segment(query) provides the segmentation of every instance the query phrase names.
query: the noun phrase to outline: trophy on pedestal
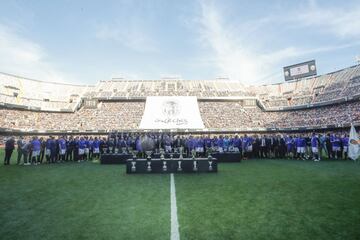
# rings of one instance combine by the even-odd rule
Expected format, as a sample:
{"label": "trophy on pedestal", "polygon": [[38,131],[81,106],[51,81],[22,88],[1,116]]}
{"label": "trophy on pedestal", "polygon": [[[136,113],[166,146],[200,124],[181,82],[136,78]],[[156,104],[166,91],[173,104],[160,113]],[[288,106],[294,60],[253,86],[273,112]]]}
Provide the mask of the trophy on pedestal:
{"label": "trophy on pedestal", "polygon": [[145,136],[140,138],[140,143],[142,150],[146,153],[147,159],[148,160],[150,161],[151,159],[151,155],[154,149],[155,144],[154,139],[151,138],[146,135]]}
{"label": "trophy on pedestal", "polygon": [[193,171],[197,171],[198,169],[197,165],[197,161],[195,161],[197,160],[193,161]]}
{"label": "trophy on pedestal", "polygon": [[182,147],[180,147],[179,150],[180,156],[179,154],[179,159],[183,159],[183,152],[184,148]]}
{"label": "trophy on pedestal", "polygon": [[191,152],[192,156],[193,161],[196,157],[196,152],[194,148]]}
{"label": "trophy on pedestal", "polygon": [[162,149],[160,149],[160,159],[163,160],[165,159],[164,152],[164,150]]}
{"label": "trophy on pedestal", "polygon": [[132,172],[135,172],[136,170],[136,161],[132,161],[131,164],[132,164],[131,169]]}
{"label": "trophy on pedestal", "polygon": [[142,137],[140,137],[140,144],[142,151],[144,151],[146,155],[147,163],[147,171],[150,172],[152,171],[151,164],[151,155],[154,149],[155,144],[154,139],[146,135]]}
{"label": "trophy on pedestal", "polygon": [[145,151],[146,155],[146,159],[150,161],[151,159],[151,157],[152,151]]}
{"label": "trophy on pedestal", "polygon": [[167,171],[167,162],[165,161],[163,161],[163,171]]}
{"label": "trophy on pedestal", "polygon": [[209,167],[209,171],[213,171],[212,162],[213,164],[213,159],[211,155],[211,151],[209,151],[208,158]]}
{"label": "trophy on pedestal", "polygon": [[212,159],[212,155],[211,154],[213,150],[211,147],[207,149],[208,157],[209,160]]}
{"label": "trophy on pedestal", "polygon": [[147,171],[150,172],[152,171],[151,166],[151,161],[147,161]]}
{"label": "trophy on pedestal", "polygon": [[135,151],[132,151],[132,156],[131,167],[131,171],[134,172],[136,171],[136,163],[137,155],[137,151],[133,150]]}
{"label": "trophy on pedestal", "polygon": [[209,171],[213,171],[213,169],[212,165],[213,161],[211,160],[208,161],[209,165]]}
{"label": "trophy on pedestal", "polygon": [[183,161],[178,161],[178,166],[177,171],[182,171],[181,162]]}
{"label": "trophy on pedestal", "polygon": [[126,154],[127,150],[126,147],[122,147],[121,149],[121,153],[124,154]]}
{"label": "trophy on pedestal", "polygon": [[132,155],[133,160],[136,160],[137,158],[138,151],[134,150],[133,152],[132,150],[132,154],[133,156]]}

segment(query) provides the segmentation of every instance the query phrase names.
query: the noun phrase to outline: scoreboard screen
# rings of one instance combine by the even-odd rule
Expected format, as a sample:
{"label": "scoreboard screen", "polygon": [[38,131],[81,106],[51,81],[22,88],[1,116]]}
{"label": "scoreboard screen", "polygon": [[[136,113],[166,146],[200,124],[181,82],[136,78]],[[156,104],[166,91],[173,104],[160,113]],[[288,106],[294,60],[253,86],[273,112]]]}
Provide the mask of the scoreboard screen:
{"label": "scoreboard screen", "polygon": [[87,109],[96,109],[98,104],[98,100],[96,99],[84,99],[84,108]]}
{"label": "scoreboard screen", "polygon": [[284,68],[283,70],[284,72],[285,81],[295,80],[301,78],[317,75],[317,71],[316,64],[315,60],[311,60],[313,61],[309,61],[293,65],[285,67]]}

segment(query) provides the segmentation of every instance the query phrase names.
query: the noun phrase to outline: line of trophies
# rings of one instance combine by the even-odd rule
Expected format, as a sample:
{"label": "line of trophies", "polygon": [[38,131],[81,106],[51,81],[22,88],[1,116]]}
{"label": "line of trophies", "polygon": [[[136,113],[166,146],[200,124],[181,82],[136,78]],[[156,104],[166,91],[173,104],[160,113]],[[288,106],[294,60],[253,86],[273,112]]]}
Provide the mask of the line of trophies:
{"label": "line of trophies", "polygon": [[[153,152],[152,150],[147,150],[145,151],[147,158],[146,156],[147,166],[147,171],[150,172],[152,171],[151,162],[152,159],[151,156]],[[177,159],[177,171],[179,172],[183,171],[182,167],[183,153],[183,147],[180,147],[179,152],[180,153],[179,158],[175,158]],[[167,162],[165,158],[165,151],[162,149],[160,149],[160,159],[163,163],[162,169],[164,173],[165,172],[168,171]],[[132,151],[133,155],[131,163],[131,170],[132,172],[136,172],[136,164],[138,151]],[[198,171],[198,164],[196,158],[196,151],[194,150],[190,153],[192,154],[192,158],[191,159],[193,163],[193,167],[192,170],[194,171]],[[213,171],[213,159],[211,155],[211,151],[208,154],[208,159],[207,159],[209,164],[208,169],[209,171]],[[174,160],[173,155],[174,154],[170,154],[170,159],[167,160]]]}

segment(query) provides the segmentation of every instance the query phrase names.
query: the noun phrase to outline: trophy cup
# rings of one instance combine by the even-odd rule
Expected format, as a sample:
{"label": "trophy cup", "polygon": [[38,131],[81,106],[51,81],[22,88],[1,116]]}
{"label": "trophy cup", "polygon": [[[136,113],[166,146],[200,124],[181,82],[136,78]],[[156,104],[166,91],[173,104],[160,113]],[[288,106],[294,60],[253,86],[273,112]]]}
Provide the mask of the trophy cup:
{"label": "trophy cup", "polygon": [[194,148],[191,152],[192,156],[192,159],[195,160],[196,156],[196,152]]}
{"label": "trophy cup", "polygon": [[160,154],[160,159],[163,160],[165,159],[164,152],[164,150],[162,149],[160,150],[161,156]]}
{"label": "trophy cup", "polygon": [[147,160],[151,161],[151,155],[154,149],[154,146],[155,144],[153,139],[147,136],[143,137],[141,137],[140,140],[142,150],[145,151],[145,152],[147,156]]}
{"label": "trophy cup", "polygon": [[126,152],[126,147],[122,147],[121,150],[122,148],[122,152],[120,153],[125,154],[126,154],[127,150]]}
{"label": "trophy cup", "polygon": [[131,169],[132,172],[135,172],[136,170],[136,161],[132,161],[131,164],[132,164]]}
{"label": "trophy cup", "polygon": [[212,158],[212,154],[211,156],[212,150],[212,148],[208,148],[207,150],[208,154],[208,159],[211,160]]}
{"label": "trophy cup", "polygon": [[170,154],[170,159],[173,160],[173,154]]}
{"label": "trophy cup", "polygon": [[209,171],[213,171],[213,169],[212,165],[213,161],[211,159],[209,162],[208,160],[209,166]]}
{"label": "trophy cup", "polygon": [[132,157],[134,161],[137,159],[137,155],[138,151],[134,150],[135,151],[132,151],[133,156]]}
{"label": "trophy cup", "polygon": [[183,161],[178,161],[178,166],[177,171],[182,171],[181,162]]}
{"label": "trophy cup", "polygon": [[147,157],[145,158],[150,161],[151,159],[151,157],[152,151],[145,151]]}
{"label": "trophy cup", "polygon": [[167,171],[167,165],[166,161],[163,161],[163,171]]}
{"label": "trophy cup", "polygon": [[193,171],[197,171],[198,169],[197,165],[197,161],[195,161],[197,160],[193,161]]}
{"label": "trophy cup", "polygon": [[179,148],[180,156],[179,154],[179,159],[183,159],[183,149],[185,148],[181,147]]}
{"label": "trophy cup", "polygon": [[152,171],[151,166],[151,161],[147,161],[147,171],[150,172]]}
{"label": "trophy cup", "polygon": [[146,154],[147,158],[147,171],[150,172],[152,171],[151,164],[151,155],[153,151],[155,143],[154,144],[154,140],[146,135],[145,136],[140,138],[140,144],[143,152],[144,151]]}

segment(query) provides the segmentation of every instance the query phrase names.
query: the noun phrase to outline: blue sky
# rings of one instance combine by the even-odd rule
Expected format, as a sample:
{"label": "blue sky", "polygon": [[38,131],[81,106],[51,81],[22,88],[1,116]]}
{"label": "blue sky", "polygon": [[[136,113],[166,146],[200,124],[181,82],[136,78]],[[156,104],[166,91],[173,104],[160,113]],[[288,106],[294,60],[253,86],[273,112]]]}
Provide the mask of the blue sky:
{"label": "blue sky", "polygon": [[218,77],[225,77],[248,84],[283,82],[282,67],[307,60],[316,59],[319,73],[325,73],[356,64],[355,56],[360,55],[360,1],[330,1],[287,1],[283,0],[261,1],[225,0],[221,1],[189,0],[174,1],[168,0],[118,0],[114,1],[46,0],[1,0],[0,8],[0,71],[43,80],[88,84],[114,77],[122,77],[132,79],[159,79],[163,77],[178,76],[184,79],[214,79]]}

